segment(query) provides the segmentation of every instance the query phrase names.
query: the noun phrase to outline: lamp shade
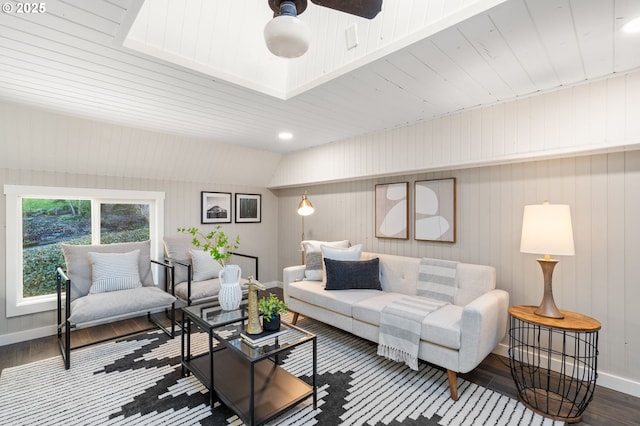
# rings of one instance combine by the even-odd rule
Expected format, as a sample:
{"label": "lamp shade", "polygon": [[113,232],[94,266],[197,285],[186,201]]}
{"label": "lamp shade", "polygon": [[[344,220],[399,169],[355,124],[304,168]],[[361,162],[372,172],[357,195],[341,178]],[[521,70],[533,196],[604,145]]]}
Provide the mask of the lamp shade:
{"label": "lamp shade", "polygon": [[311,37],[311,32],[307,24],[294,16],[285,15],[281,15],[274,18],[267,23],[264,29],[264,37],[268,50],[277,56],[287,58],[295,58],[301,56],[308,50]]}
{"label": "lamp shade", "polygon": [[550,255],[575,255],[570,209],[568,205],[564,205],[546,204],[530,205],[524,207],[520,252],[527,253]]}
{"label": "lamp shade", "polygon": [[307,198],[307,194],[302,194],[302,199],[298,206],[298,211],[297,209],[298,214],[302,216],[306,216],[310,215],[314,212],[314,208],[311,203]]}

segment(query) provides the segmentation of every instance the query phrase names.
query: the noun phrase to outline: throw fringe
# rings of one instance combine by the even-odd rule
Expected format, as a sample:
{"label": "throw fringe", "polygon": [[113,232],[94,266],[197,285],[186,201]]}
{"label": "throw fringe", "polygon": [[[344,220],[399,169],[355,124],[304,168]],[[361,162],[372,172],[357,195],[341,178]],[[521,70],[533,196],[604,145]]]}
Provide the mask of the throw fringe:
{"label": "throw fringe", "polygon": [[409,366],[413,370],[418,371],[418,358],[405,351],[398,348],[392,347],[388,345],[378,345],[377,354],[381,356],[385,357],[393,361],[399,362],[403,362]]}

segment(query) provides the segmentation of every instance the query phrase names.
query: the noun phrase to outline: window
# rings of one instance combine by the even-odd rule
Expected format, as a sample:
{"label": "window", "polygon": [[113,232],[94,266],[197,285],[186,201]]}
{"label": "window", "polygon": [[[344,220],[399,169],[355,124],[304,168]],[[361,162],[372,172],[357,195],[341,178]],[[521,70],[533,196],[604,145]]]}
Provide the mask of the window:
{"label": "window", "polygon": [[163,207],[164,193],[157,192],[21,186],[5,185],[7,229],[6,276],[6,290],[7,316],[15,316],[56,309],[55,266],[65,265],[59,243],[78,244],[103,244],[151,240],[152,258],[161,258],[161,244],[163,224]]}

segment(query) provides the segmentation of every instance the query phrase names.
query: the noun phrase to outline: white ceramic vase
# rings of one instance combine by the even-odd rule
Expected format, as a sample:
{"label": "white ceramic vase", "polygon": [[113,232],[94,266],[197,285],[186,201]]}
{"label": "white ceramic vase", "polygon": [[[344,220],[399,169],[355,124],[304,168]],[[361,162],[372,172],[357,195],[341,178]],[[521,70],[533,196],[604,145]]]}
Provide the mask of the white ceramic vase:
{"label": "white ceramic vase", "polygon": [[241,268],[237,265],[226,265],[219,273],[220,289],[218,297],[220,305],[223,310],[233,310],[239,308],[242,298],[242,291],[240,285]]}

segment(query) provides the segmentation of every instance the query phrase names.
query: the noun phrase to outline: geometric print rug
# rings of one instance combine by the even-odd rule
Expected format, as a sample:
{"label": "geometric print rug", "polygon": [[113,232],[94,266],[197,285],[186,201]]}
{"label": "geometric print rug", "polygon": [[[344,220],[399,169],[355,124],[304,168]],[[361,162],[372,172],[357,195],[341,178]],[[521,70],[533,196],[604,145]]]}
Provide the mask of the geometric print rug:
{"label": "geometric print rug", "polygon": [[[212,410],[209,406],[209,391],[192,375],[182,378],[180,362],[180,336],[170,339],[161,331],[153,331],[71,352],[71,370],[65,370],[60,356],[3,370],[0,379],[0,425],[243,425],[231,410],[217,402]],[[539,416],[514,399],[458,378],[459,401],[450,400],[446,371],[421,362],[419,372],[379,356],[375,344],[309,318],[301,317],[297,325],[317,335],[317,368],[318,406],[314,411],[310,398],[268,424],[288,426],[315,425],[528,425],[557,426],[565,424]],[[283,368],[303,378],[311,372],[309,349],[302,345],[284,356]],[[198,333],[192,344],[194,354],[207,349],[207,334]]]}

